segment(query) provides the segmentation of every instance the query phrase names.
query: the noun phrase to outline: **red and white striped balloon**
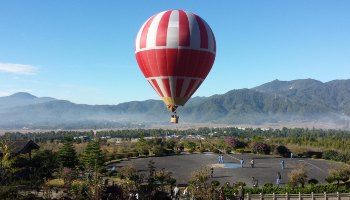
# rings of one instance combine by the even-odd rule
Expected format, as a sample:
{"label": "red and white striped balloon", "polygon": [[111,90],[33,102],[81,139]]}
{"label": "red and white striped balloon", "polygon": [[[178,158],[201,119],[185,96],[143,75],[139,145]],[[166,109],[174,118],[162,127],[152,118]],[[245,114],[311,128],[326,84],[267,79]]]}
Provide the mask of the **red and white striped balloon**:
{"label": "red and white striped balloon", "polygon": [[142,72],[148,81],[169,108],[176,107],[180,105],[184,105],[202,83],[208,74],[214,62],[216,53],[216,44],[214,35],[210,27],[202,18],[195,14],[181,10],[167,10],[159,13],[149,18],[142,26],[137,34],[135,47],[135,53],[138,64]]}

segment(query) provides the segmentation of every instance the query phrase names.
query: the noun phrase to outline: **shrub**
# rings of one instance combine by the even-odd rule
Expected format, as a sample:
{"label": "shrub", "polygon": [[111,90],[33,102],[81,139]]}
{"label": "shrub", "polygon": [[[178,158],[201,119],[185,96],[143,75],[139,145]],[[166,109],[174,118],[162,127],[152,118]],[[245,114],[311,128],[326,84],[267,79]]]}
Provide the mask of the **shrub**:
{"label": "shrub", "polygon": [[216,180],[213,180],[211,183],[212,186],[216,187],[220,186],[220,182]]}
{"label": "shrub", "polygon": [[322,158],[323,152],[309,151],[307,151],[303,153],[303,156],[307,158],[312,158],[310,157],[315,158]]}
{"label": "shrub", "polygon": [[147,148],[139,148],[138,151],[139,154],[142,155],[147,155],[145,156],[149,155],[149,149]]}
{"label": "shrub", "polygon": [[291,187],[287,185],[282,187],[274,186],[263,187],[257,188],[245,188],[245,193],[256,194],[262,193],[265,194],[273,194],[271,193],[279,194],[283,194],[287,193],[294,194],[301,193],[305,194],[316,193],[324,193],[322,192],[330,193],[334,193],[338,192],[343,193],[348,193],[349,191],[350,190],[345,187],[347,186],[339,186],[331,184],[325,185],[321,185],[309,184],[311,185],[307,185],[304,187]]}
{"label": "shrub", "polygon": [[0,197],[3,199],[18,199],[19,195],[18,193],[18,189],[16,187],[10,186],[0,186]]}
{"label": "shrub", "polygon": [[274,153],[283,157],[289,157],[291,153],[289,149],[286,147],[282,145],[280,145],[275,148]]}
{"label": "shrub", "polygon": [[271,183],[266,183],[265,182],[264,187],[272,187],[275,186]]}
{"label": "shrub", "polygon": [[128,158],[133,157],[133,152],[128,152],[127,155]]}
{"label": "shrub", "polygon": [[225,150],[226,153],[229,154],[231,153],[232,149],[230,147],[226,147]]}
{"label": "shrub", "polygon": [[117,153],[119,154],[115,154],[115,159],[119,159],[126,158],[126,154],[122,153]]}
{"label": "shrub", "polygon": [[70,189],[72,193],[75,197],[79,197],[80,196],[88,193],[88,184],[82,181],[74,180],[72,183],[72,184]]}
{"label": "shrub", "polygon": [[191,141],[186,141],[184,145],[189,151],[191,153],[193,153],[195,150],[197,146],[195,142]]}
{"label": "shrub", "polygon": [[164,150],[162,146],[160,145],[156,145],[152,147],[152,153],[156,156],[162,156],[164,152]]}
{"label": "shrub", "polygon": [[205,152],[205,148],[204,147],[200,147],[199,150],[200,153],[204,153]]}
{"label": "shrub", "polygon": [[234,182],[234,187],[238,188],[240,186],[244,186],[242,187],[246,186],[246,183],[242,182],[236,182],[235,184]]}
{"label": "shrub", "polygon": [[339,153],[338,156],[333,160],[337,161],[342,162],[347,162],[348,160],[348,159],[345,154]]}
{"label": "shrub", "polygon": [[236,149],[235,151],[238,153],[244,153],[246,151],[243,149]]}
{"label": "shrub", "polygon": [[323,152],[323,158],[329,160],[335,160],[335,159],[338,155],[339,153],[337,151],[331,150],[327,150]]}
{"label": "shrub", "polygon": [[139,152],[133,151],[134,152],[130,152],[132,153],[132,157],[138,157],[139,156]]}
{"label": "shrub", "polygon": [[211,150],[213,151],[212,152],[216,154],[219,154],[221,152],[217,149],[215,148]]}
{"label": "shrub", "polygon": [[319,182],[317,179],[313,178],[309,180],[308,179],[308,184],[318,184]]}
{"label": "shrub", "polygon": [[271,149],[269,145],[264,143],[256,143],[252,145],[254,146],[253,147],[252,149],[253,153],[258,154],[256,153],[261,154],[266,154],[266,155],[270,153]]}
{"label": "shrub", "polygon": [[46,182],[46,184],[47,186],[52,187],[63,187],[64,185],[64,180],[62,179],[52,179]]}
{"label": "shrub", "polygon": [[164,149],[164,152],[163,153],[167,155],[171,155],[175,153],[176,152],[172,149]]}

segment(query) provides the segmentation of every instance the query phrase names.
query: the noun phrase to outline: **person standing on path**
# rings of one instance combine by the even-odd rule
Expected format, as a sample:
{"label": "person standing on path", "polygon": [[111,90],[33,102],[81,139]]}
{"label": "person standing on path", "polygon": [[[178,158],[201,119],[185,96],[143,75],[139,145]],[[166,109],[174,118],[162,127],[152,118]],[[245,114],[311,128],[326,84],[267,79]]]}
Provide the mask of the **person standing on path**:
{"label": "person standing on path", "polygon": [[242,168],[243,168],[244,162],[243,157],[240,161],[241,167]]}
{"label": "person standing on path", "polygon": [[278,172],[276,178],[276,185],[278,185],[279,186],[281,182],[281,177],[282,179],[281,174],[282,173]]}
{"label": "person standing on path", "polygon": [[223,155],[221,155],[221,162],[223,165],[224,162]]}
{"label": "person standing on path", "polygon": [[254,168],[254,163],[255,165],[254,160],[253,158],[250,162],[251,166],[251,168]]}
{"label": "person standing on path", "polygon": [[258,187],[258,179],[257,179],[254,177],[252,177],[252,186],[254,187]]}
{"label": "person standing on path", "polygon": [[284,170],[285,166],[285,161],[283,159],[280,164],[281,164],[281,169]]}

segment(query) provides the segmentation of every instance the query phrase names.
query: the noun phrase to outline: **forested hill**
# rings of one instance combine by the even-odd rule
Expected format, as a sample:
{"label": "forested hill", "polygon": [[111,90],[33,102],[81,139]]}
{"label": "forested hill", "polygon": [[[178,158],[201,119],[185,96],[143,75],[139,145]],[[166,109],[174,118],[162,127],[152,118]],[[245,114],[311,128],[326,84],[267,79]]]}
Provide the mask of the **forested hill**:
{"label": "forested hill", "polygon": [[262,85],[257,87],[253,88],[254,90],[271,94],[275,94],[280,96],[285,97],[293,101],[298,101],[304,103],[310,104],[324,108],[339,113],[343,114],[350,115],[350,80],[336,80],[324,83],[316,80],[310,79],[301,79],[303,80],[286,81],[282,81],[276,80]]}
{"label": "forested hill", "polygon": [[[191,99],[184,108],[179,109],[182,120],[188,123],[194,122],[207,123],[240,124],[291,123],[295,123],[297,127],[299,123],[311,123],[315,125],[322,123],[333,123],[336,128],[346,128],[350,114],[350,80],[336,80],[324,83],[311,79],[300,79],[302,80],[284,81],[275,80],[251,89],[240,89],[230,91],[224,94],[207,97],[196,97]],[[77,104],[67,101],[47,97],[39,98],[27,93],[17,93],[10,96],[0,98],[0,128],[84,128],[90,128],[97,127],[101,128],[128,127],[158,123],[163,124],[168,123],[169,115],[161,101],[157,100],[136,101],[123,103],[116,105],[95,105]]]}

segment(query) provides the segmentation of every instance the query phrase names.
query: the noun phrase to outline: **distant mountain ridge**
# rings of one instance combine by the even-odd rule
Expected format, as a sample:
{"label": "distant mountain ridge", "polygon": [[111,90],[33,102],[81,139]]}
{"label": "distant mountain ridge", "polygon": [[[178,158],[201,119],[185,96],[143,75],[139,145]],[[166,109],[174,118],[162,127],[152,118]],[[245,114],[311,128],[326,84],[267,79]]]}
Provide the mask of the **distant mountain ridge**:
{"label": "distant mountain ridge", "polygon": [[331,110],[335,112],[339,112],[350,116],[350,80],[335,80],[324,83],[316,80],[310,79],[300,79],[302,80],[286,81],[280,81],[276,80],[262,85],[254,88],[253,89],[257,91],[273,94],[273,93],[300,102],[307,103],[320,106]]}
{"label": "distant mountain ridge", "polygon": [[3,108],[7,108],[21,106],[43,103],[56,100],[56,99],[49,97],[43,97],[39,98],[29,93],[23,92],[19,92],[12,95],[4,97],[0,97],[0,109]]}
{"label": "distant mountain ridge", "polygon": [[[194,97],[184,107],[178,108],[182,121],[188,123],[211,123],[234,124],[254,124],[293,122],[309,122],[316,123],[331,122],[335,124],[345,124],[350,115],[350,80],[336,80],[324,83],[311,79],[299,79],[301,80],[283,81],[275,80],[250,89],[242,89],[232,90],[224,94],[207,97]],[[45,97],[39,98],[28,93],[18,93],[5,97],[0,97],[0,128],[84,128],[98,127],[102,128],[125,127],[132,127],[136,124],[167,124],[169,115],[162,101],[158,100],[135,101],[122,103],[117,105],[96,105],[76,104],[68,101]]]}

